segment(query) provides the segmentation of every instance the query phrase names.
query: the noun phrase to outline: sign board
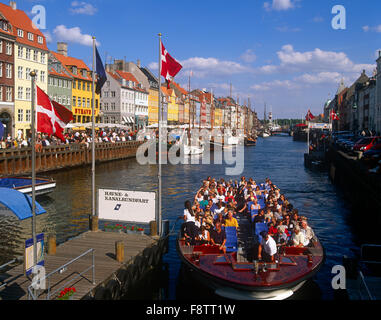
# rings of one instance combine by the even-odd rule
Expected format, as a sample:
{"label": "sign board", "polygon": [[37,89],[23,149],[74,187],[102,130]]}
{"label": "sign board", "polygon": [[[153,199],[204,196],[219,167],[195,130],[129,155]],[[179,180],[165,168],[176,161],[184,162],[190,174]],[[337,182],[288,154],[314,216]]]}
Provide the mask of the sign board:
{"label": "sign board", "polygon": [[309,123],[309,128],[312,129],[317,129],[326,130],[324,129],[328,130],[332,129],[332,124],[324,123]]}
{"label": "sign board", "polygon": [[[34,262],[34,260],[33,239],[34,238],[30,239],[25,240],[25,252],[24,267],[26,275],[31,275]],[[41,266],[44,266],[44,234],[42,233],[43,234],[39,234],[36,236],[37,248],[37,264]]]}
{"label": "sign board", "polygon": [[148,223],[155,220],[156,192],[142,192],[122,190],[99,189],[98,194],[98,211],[99,219],[124,222],[144,223]]}

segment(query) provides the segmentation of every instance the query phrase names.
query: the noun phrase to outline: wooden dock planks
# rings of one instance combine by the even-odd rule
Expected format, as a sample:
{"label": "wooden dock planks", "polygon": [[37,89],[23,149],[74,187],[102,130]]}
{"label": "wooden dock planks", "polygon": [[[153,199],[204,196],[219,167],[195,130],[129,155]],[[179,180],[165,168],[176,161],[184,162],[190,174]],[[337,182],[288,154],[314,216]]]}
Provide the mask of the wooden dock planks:
{"label": "wooden dock planks", "polygon": [[[84,275],[85,278],[81,277],[66,285],[66,287],[75,287],[77,292],[74,296],[74,300],[78,300],[85,296],[91,290],[101,283],[106,280],[126,263],[143,251],[146,247],[150,247],[156,240],[146,235],[131,235],[124,233],[104,232],[100,231],[94,232],[89,231],[76,238],[72,239],[57,247],[56,255],[45,255],[45,262],[46,274],[48,274],[90,249],[95,249],[94,257],[95,261],[95,279],[96,285],[92,285],[92,270],[87,271]],[[7,287],[0,290],[0,298],[4,300],[24,300],[28,299],[28,287],[32,282],[24,275],[23,266],[20,265],[7,272],[5,280],[8,284]],[[68,267],[66,271],[61,274],[57,273],[52,276],[50,280],[52,291],[57,290],[75,275],[80,273],[91,266],[92,262],[92,254],[90,253]],[[115,242],[123,240],[124,246],[124,263],[118,263],[115,259]],[[43,299],[46,297],[44,293],[39,299]],[[59,290],[55,296],[59,295]]]}

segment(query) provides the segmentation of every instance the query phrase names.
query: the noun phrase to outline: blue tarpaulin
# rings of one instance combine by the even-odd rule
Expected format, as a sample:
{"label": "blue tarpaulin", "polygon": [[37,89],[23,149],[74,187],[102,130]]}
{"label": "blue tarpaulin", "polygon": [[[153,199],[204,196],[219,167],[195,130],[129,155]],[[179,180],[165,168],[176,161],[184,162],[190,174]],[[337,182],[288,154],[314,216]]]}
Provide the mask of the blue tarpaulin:
{"label": "blue tarpaulin", "polygon": [[[10,210],[16,215],[19,220],[24,220],[32,217],[32,199],[31,197],[16,190],[8,188],[0,188],[0,203],[6,207]],[[39,203],[35,202],[36,206],[36,215],[40,215],[47,212]]]}

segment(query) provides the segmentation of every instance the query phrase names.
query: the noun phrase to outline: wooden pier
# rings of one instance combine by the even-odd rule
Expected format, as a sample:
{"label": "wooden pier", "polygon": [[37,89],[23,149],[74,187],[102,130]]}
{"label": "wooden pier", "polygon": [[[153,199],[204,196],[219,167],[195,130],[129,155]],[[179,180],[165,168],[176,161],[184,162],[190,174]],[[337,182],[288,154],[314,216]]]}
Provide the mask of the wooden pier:
{"label": "wooden pier", "polygon": [[[57,298],[61,290],[67,287],[75,287],[77,293],[73,296],[73,300],[88,299],[117,299],[126,289],[143,276],[146,271],[158,264],[166,249],[165,240],[145,235],[98,231],[94,232],[90,231],[68,241],[57,247],[54,254],[45,255],[45,261],[46,275],[60,268],[87,251],[94,249],[94,280],[92,272],[93,257],[91,252],[51,276],[45,291],[40,293],[39,299],[47,299],[47,290],[50,283],[50,300]],[[0,289],[0,300],[29,300],[28,288],[31,284],[31,279],[24,275],[23,265],[19,265],[4,274],[0,274],[0,285],[7,283],[5,288]],[[119,263],[115,254],[120,254],[120,248],[124,249],[121,255],[123,260]],[[77,275],[88,269],[83,275]],[[77,277],[75,280],[70,280]]]}
{"label": "wooden pier", "polygon": [[[44,147],[36,153],[36,171],[38,173],[79,166],[88,165],[92,163],[92,152],[91,143],[88,147],[86,144],[72,144],[66,145]],[[31,148],[18,148],[16,149],[10,149],[0,150],[0,177],[29,174],[31,173],[31,161],[32,152]],[[106,143],[100,143],[96,144],[96,162],[102,162],[136,157],[137,148],[143,143],[138,141],[126,141],[128,142]]]}

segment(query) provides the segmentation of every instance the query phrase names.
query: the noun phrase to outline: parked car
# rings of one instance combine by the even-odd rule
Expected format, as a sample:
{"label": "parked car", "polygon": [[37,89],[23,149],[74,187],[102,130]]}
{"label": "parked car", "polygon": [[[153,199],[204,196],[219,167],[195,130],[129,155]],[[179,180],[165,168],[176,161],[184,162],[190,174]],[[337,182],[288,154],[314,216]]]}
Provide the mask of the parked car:
{"label": "parked car", "polygon": [[372,147],[370,150],[364,152],[363,155],[362,160],[366,162],[371,165],[376,165],[381,159],[381,142]]}
{"label": "parked car", "polygon": [[365,137],[356,142],[356,143],[353,148],[354,151],[362,151],[364,152],[369,150],[374,146],[379,143],[381,143],[381,137]]}

